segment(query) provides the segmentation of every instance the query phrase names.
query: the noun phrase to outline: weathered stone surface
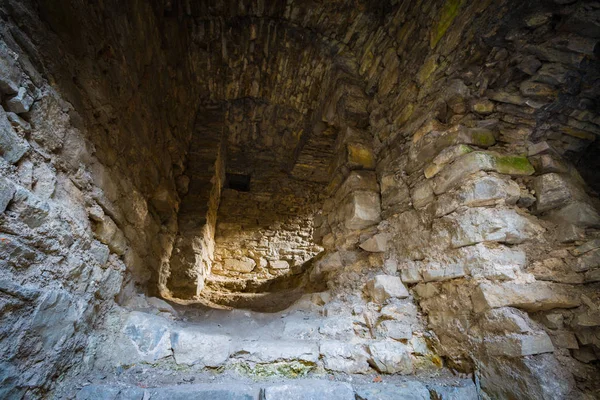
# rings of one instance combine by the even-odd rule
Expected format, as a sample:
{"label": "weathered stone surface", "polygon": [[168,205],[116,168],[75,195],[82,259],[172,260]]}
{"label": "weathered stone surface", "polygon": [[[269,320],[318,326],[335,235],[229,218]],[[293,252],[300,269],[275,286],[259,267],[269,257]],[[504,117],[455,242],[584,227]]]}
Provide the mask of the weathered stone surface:
{"label": "weathered stone surface", "polygon": [[[170,386],[158,388],[146,389],[147,396],[151,399],[164,400],[208,399],[221,400],[258,400],[260,389],[252,386],[236,383],[230,383],[226,384],[198,384]],[[143,397],[147,397],[143,393]]]}
{"label": "weathered stone surface", "polygon": [[548,310],[556,308],[571,308],[579,306],[582,302],[579,298],[572,290],[572,286],[543,282],[535,282],[526,284],[520,283],[504,282],[506,283],[492,284],[485,283],[479,284],[475,292],[472,297],[474,307],[477,312],[481,312],[491,308],[511,306],[530,311]]}
{"label": "weathered stone surface", "polygon": [[369,362],[379,371],[383,373],[396,374],[394,373],[405,374],[409,374],[413,372],[413,366],[409,351],[406,345],[398,342],[378,342],[369,345],[368,350],[370,355]]}
{"label": "weathered stone surface", "polygon": [[0,91],[7,94],[13,94],[18,92],[21,81],[21,73],[17,62],[14,57],[16,54],[8,49],[4,43],[0,44]]}
{"label": "weathered stone surface", "polygon": [[550,338],[544,331],[527,334],[515,334],[490,338],[485,340],[485,347],[491,356],[519,357],[544,353],[553,352],[554,347]]}
{"label": "weathered stone surface", "polygon": [[405,298],[409,296],[408,291],[403,284],[400,278],[396,276],[384,275],[378,275],[366,284],[365,288],[368,294],[373,301],[383,304],[388,300],[392,298]]}
{"label": "weathered stone surface", "polygon": [[536,204],[536,211],[541,212],[547,211],[554,208],[562,207],[572,200],[577,194],[577,188],[563,176],[555,173],[551,173],[542,175],[536,178],[533,185],[537,201]]}
{"label": "weathered stone surface", "polygon": [[14,185],[8,180],[6,178],[0,177],[0,213],[3,213],[12,199],[16,191]]}
{"label": "weathered stone surface", "polygon": [[272,363],[282,361],[300,361],[310,363],[316,363],[319,357],[319,349],[316,343],[308,341],[278,341],[275,346],[272,341],[244,341],[236,345],[233,352],[232,357],[258,363]]}
{"label": "weathered stone surface", "polygon": [[172,351],[171,334],[169,322],[163,318],[145,313],[135,311],[130,313],[123,327],[123,333],[125,337],[122,342],[118,342],[115,351],[117,356],[121,357],[124,364],[131,364],[141,360],[147,362],[154,362],[160,359],[171,355]]}
{"label": "weathered stone surface", "polygon": [[76,325],[81,317],[81,311],[76,303],[75,299],[67,292],[59,290],[50,290],[42,296],[39,304],[34,312],[30,327],[29,332],[39,337],[41,344],[46,352],[58,351],[75,332]]}
{"label": "weathered stone surface", "polygon": [[269,264],[270,268],[281,270],[289,269],[290,267],[289,263],[287,261],[283,260],[279,260],[275,261],[270,261]]}
{"label": "weathered stone surface", "polygon": [[450,233],[452,247],[456,248],[476,244],[482,242],[500,242],[512,244],[518,244],[534,238],[545,231],[539,224],[529,217],[520,214],[516,211],[512,209],[503,209],[473,208],[463,212],[450,215],[441,219],[449,224],[448,229]]}
{"label": "weathered stone surface", "polygon": [[468,246],[460,248],[459,251],[465,267],[473,277],[478,278],[482,277],[494,280],[506,280],[515,278],[515,273],[526,266],[526,255],[524,251],[500,245],[496,245],[480,243],[474,246]]}
{"label": "weathered stone surface", "polygon": [[441,194],[455,187],[465,179],[471,175],[479,171],[494,171],[503,174],[519,176],[520,175],[532,175],[535,171],[529,162],[526,157],[516,156],[507,156],[489,152],[473,152],[462,156],[438,174],[433,180],[433,188],[436,195]]}
{"label": "weathered stone surface", "polygon": [[468,271],[463,263],[448,263],[444,262],[440,263],[436,262],[429,262],[422,268],[421,272],[424,282],[439,281],[443,281],[463,277],[468,274]]}
{"label": "weathered stone surface", "polygon": [[29,144],[16,133],[7,118],[6,114],[0,106],[0,155],[9,163],[13,164],[20,160],[29,148]]}
{"label": "weathered stone surface", "polygon": [[366,192],[355,192],[347,196],[341,209],[340,219],[344,224],[347,229],[363,229],[376,224],[380,221],[381,208],[379,194],[372,192]]}
{"label": "weathered stone surface", "polygon": [[224,269],[230,270],[238,272],[247,273],[253,271],[256,266],[256,262],[252,259],[247,257],[244,257],[240,259],[226,259],[224,262]]}
{"label": "weathered stone surface", "polygon": [[185,328],[183,329],[174,329],[171,334],[171,342],[175,361],[179,364],[193,365],[198,364],[208,367],[217,367],[223,364],[229,358],[232,348],[232,340],[228,335],[208,334],[192,328]]}
{"label": "weathered stone surface", "polygon": [[324,368],[327,370],[346,373],[367,373],[371,370],[367,361],[368,357],[363,345],[352,344],[347,342],[323,340],[320,344],[320,351],[323,361]]}
{"label": "weathered stone surface", "polygon": [[28,93],[26,88],[21,87],[16,95],[10,98],[6,102],[6,106],[8,111],[13,112],[19,114],[25,113],[29,111],[34,100],[32,96]]}
{"label": "weathered stone surface", "polygon": [[371,252],[378,253],[386,251],[388,246],[389,234],[385,233],[378,233],[360,244],[360,248],[366,251]]}
{"label": "weathered stone surface", "polygon": [[596,249],[588,252],[579,257],[575,266],[575,271],[580,272],[584,272],[593,268],[600,267],[600,250]]}
{"label": "weathered stone surface", "polygon": [[292,384],[284,384],[268,386],[264,389],[264,400],[313,400],[320,399],[343,400],[355,400],[354,389],[347,383],[322,381],[315,380],[297,381]]}
{"label": "weathered stone surface", "polygon": [[409,321],[398,321],[386,320],[377,325],[377,331],[379,337],[388,338],[400,341],[401,340],[410,340],[412,337],[412,328]]}
{"label": "weathered stone surface", "polygon": [[557,210],[550,211],[549,216],[551,219],[559,223],[562,222],[568,223],[580,227],[596,227],[600,226],[600,216],[595,208],[587,202],[579,201],[572,201],[562,208]]}
{"label": "weathered stone surface", "polygon": [[430,400],[430,393],[426,386],[419,382],[408,381],[401,384],[397,384],[393,385],[389,384],[375,384],[363,385],[356,388],[356,392],[357,400],[395,400],[399,399],[408,400]]}

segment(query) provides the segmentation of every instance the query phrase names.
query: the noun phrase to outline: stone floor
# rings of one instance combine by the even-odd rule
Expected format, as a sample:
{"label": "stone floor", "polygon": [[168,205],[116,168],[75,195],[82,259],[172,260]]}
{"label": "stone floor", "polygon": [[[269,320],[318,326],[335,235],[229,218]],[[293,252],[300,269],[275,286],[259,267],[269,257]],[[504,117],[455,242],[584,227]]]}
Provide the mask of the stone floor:
{"label": "stone floor", "polygon": [[[74,370],[59,382],[52,398],[59,399],[147,400],[152,399],[280,399],[284,400],[305,399],[478,399],[477,389],[471,377],[454,375],[445,368],[419,367],[403,371],[405,358],[395,356],[392,340],[363,341],[356,333],[350,311],[331,310],[325,311],[309,296],[283,312],[265,313],[243,310],[212,309],[200,306],[173,306],[159,299],[140,296],[122,307],[117,307],[109,314],[102,329],[92,339],[86,355],[87,366]],[[391,343],[392,347],[378,357],[368,347],[374,343]],[[398,368],[397,373],[380,373],[387,368]]]}

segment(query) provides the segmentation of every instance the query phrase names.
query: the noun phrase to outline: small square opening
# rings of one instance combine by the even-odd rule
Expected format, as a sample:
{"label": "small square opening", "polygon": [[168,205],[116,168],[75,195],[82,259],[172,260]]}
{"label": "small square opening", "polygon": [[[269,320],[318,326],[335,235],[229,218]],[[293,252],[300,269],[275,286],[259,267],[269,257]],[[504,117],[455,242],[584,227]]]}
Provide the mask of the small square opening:
{"label": "small square opening", "polygon": [[234,174],[226,173],[225,188],[234,190],[242,192],[250,192],[250,175]]}

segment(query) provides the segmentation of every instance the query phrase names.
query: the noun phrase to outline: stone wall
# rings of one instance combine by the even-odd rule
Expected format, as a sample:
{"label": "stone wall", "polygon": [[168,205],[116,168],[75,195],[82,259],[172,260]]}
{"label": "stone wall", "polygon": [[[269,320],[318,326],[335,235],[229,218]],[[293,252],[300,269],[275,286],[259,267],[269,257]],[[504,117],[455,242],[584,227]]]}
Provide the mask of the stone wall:
{"label": "stone wall", "polygon": [[[147,4],[129,4],[125,6],[75,4],[65,7],[47,2],[35,7],[28,2],[0,2],[0,102],[0,296],[1,322],[0,398],[39,398],[69,367],[83,368],[82,357],[91,330],[115,303],[137,291],[156,292],[160,264],[167,259],[177,228],[176,213],[178,206],[175,178],[181,173],[194,114],[184,113],[181,104],[195,100],[192,91],[182,92],[177,89],[183,81],[189,82],[189,69],[179,67],[179,77],[168,74],[174,59],[186,59],[180,52],[187,40],[187,36],[171,37],[177,24],[159,27],[156,18],[157,10]],[[162,51],[161,40],[171,41],[170,50]],[[100,24],[96,17],[117,11]],[[127,37],[128,41],[118,41],[116,37]],[[37,10],[45,16],[40,21]]]}
{"label": "stone wall", "polygon": [[[408,9],[400,6],[364,49],[360,71],[374,95],[370,105],[370,125],[377,162],[377,179],[367,171],[356,171],[333,181],[334,195],[326,203],[316,231],[330,254],[313,269],[313,279],[330,276],[329,286],[339,291],[357,281],[367,282],[376,272],[388,274],[365,286],[368,300],[378,303],[377,285],[393,287],[396,274],[411,289],[398,297],[412,296],[435,336],[430,342],[451,368],[475,371],[486,394],[493,398],[570,398],[576,390],[593,390],[592,377],[598,372],[592,365],[598,350],[592,338],[597,329],[598,291],[594,257],[598,221],[597,200],[570,162],[597,137],[597,72],[598,30],[593,21],[598,5],[579,3],[561,7],[551,2],[507,7],[504,3],[439,1]],[[357,268],[355,260],[367,257],[361,250],[372,253],[367,266]],[[516,372],[520,375],[518,382],[504,380]]]}

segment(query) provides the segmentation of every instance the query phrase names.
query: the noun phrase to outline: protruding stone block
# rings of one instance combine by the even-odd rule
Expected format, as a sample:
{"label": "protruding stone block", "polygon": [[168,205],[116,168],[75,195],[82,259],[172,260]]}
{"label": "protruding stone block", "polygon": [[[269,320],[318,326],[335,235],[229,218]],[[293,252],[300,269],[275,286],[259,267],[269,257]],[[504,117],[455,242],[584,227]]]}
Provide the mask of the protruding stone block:
{"label": "protruding stone block", "polygon": [[389,234],[381,232],[375,235],[365,241],[358,246],[365,251],[378,253],[381,252],[386,252],[389,238]]}
{"label": "protruding stone block", "polygon": [[363,229],[377,224],[380,220],[381,209],[380,202],[380,198],[378,193],[361,191],[352,193],[347,196],[341,209],[341,219],[347,229],[356,230]]}
{"label": "protruding stone block", "polygon": [[231,339],[229,336],[216,334],[209,334],[190,328],[174,330],[171,334],[171,341],[175,360],[177,364],[193,365],[198,364],[207,367],[217,367],[223,364],[229,357],[231,353]]}
{"label": "protruding stone block", "polygon": [[256,262],[252,259],[247,257],[243,257],[240,259],[228,259],[224,260],[224,267],[226,270],[244,273],[248,273],[253,271],[256,266]]}
{"label": "protruding stone block", "polygon": [[366,284],[366,290],[373,301],[382,304],[391,298],[405,298],[409,296],[408,291],[398,276],[386,275],[378,275]]}
{"label": "protruding stone block", "polygon": [[1,106],[0,109],[0,154],[8,163],[13,164],[20,160],[29,148],[29,144],[16,133],[8,120],[5,112]]}
{"label": "protruding stone block", "polygon": [[581,300],[571,286],[567,285],[539,281],[530,283],[521,283],[507,282],[499,284],[480,283],[472,297],[473,304],[476,312],[481,312],[491,308],[496,308],[510,306],[523,309],[530,312],[558,308],[572,308],[577,307],[581,304]]}
{"label": "protruding stone block", "polygon": [[545,353],[554,352],[554,347],[550,338],[544,331],[525,334],[514,334],[503,336],[489,338],[484,341],[486,349],[491,356],[519,357]]}
{"label": "protruding stone block", "polygon": [[387,342],[381,341],[369,345],[368,349],[371,356],[369,361],[380,373],[397,374],[409,374],[413,372],[413,366],[409,351],[407,346],[398,342]]}

